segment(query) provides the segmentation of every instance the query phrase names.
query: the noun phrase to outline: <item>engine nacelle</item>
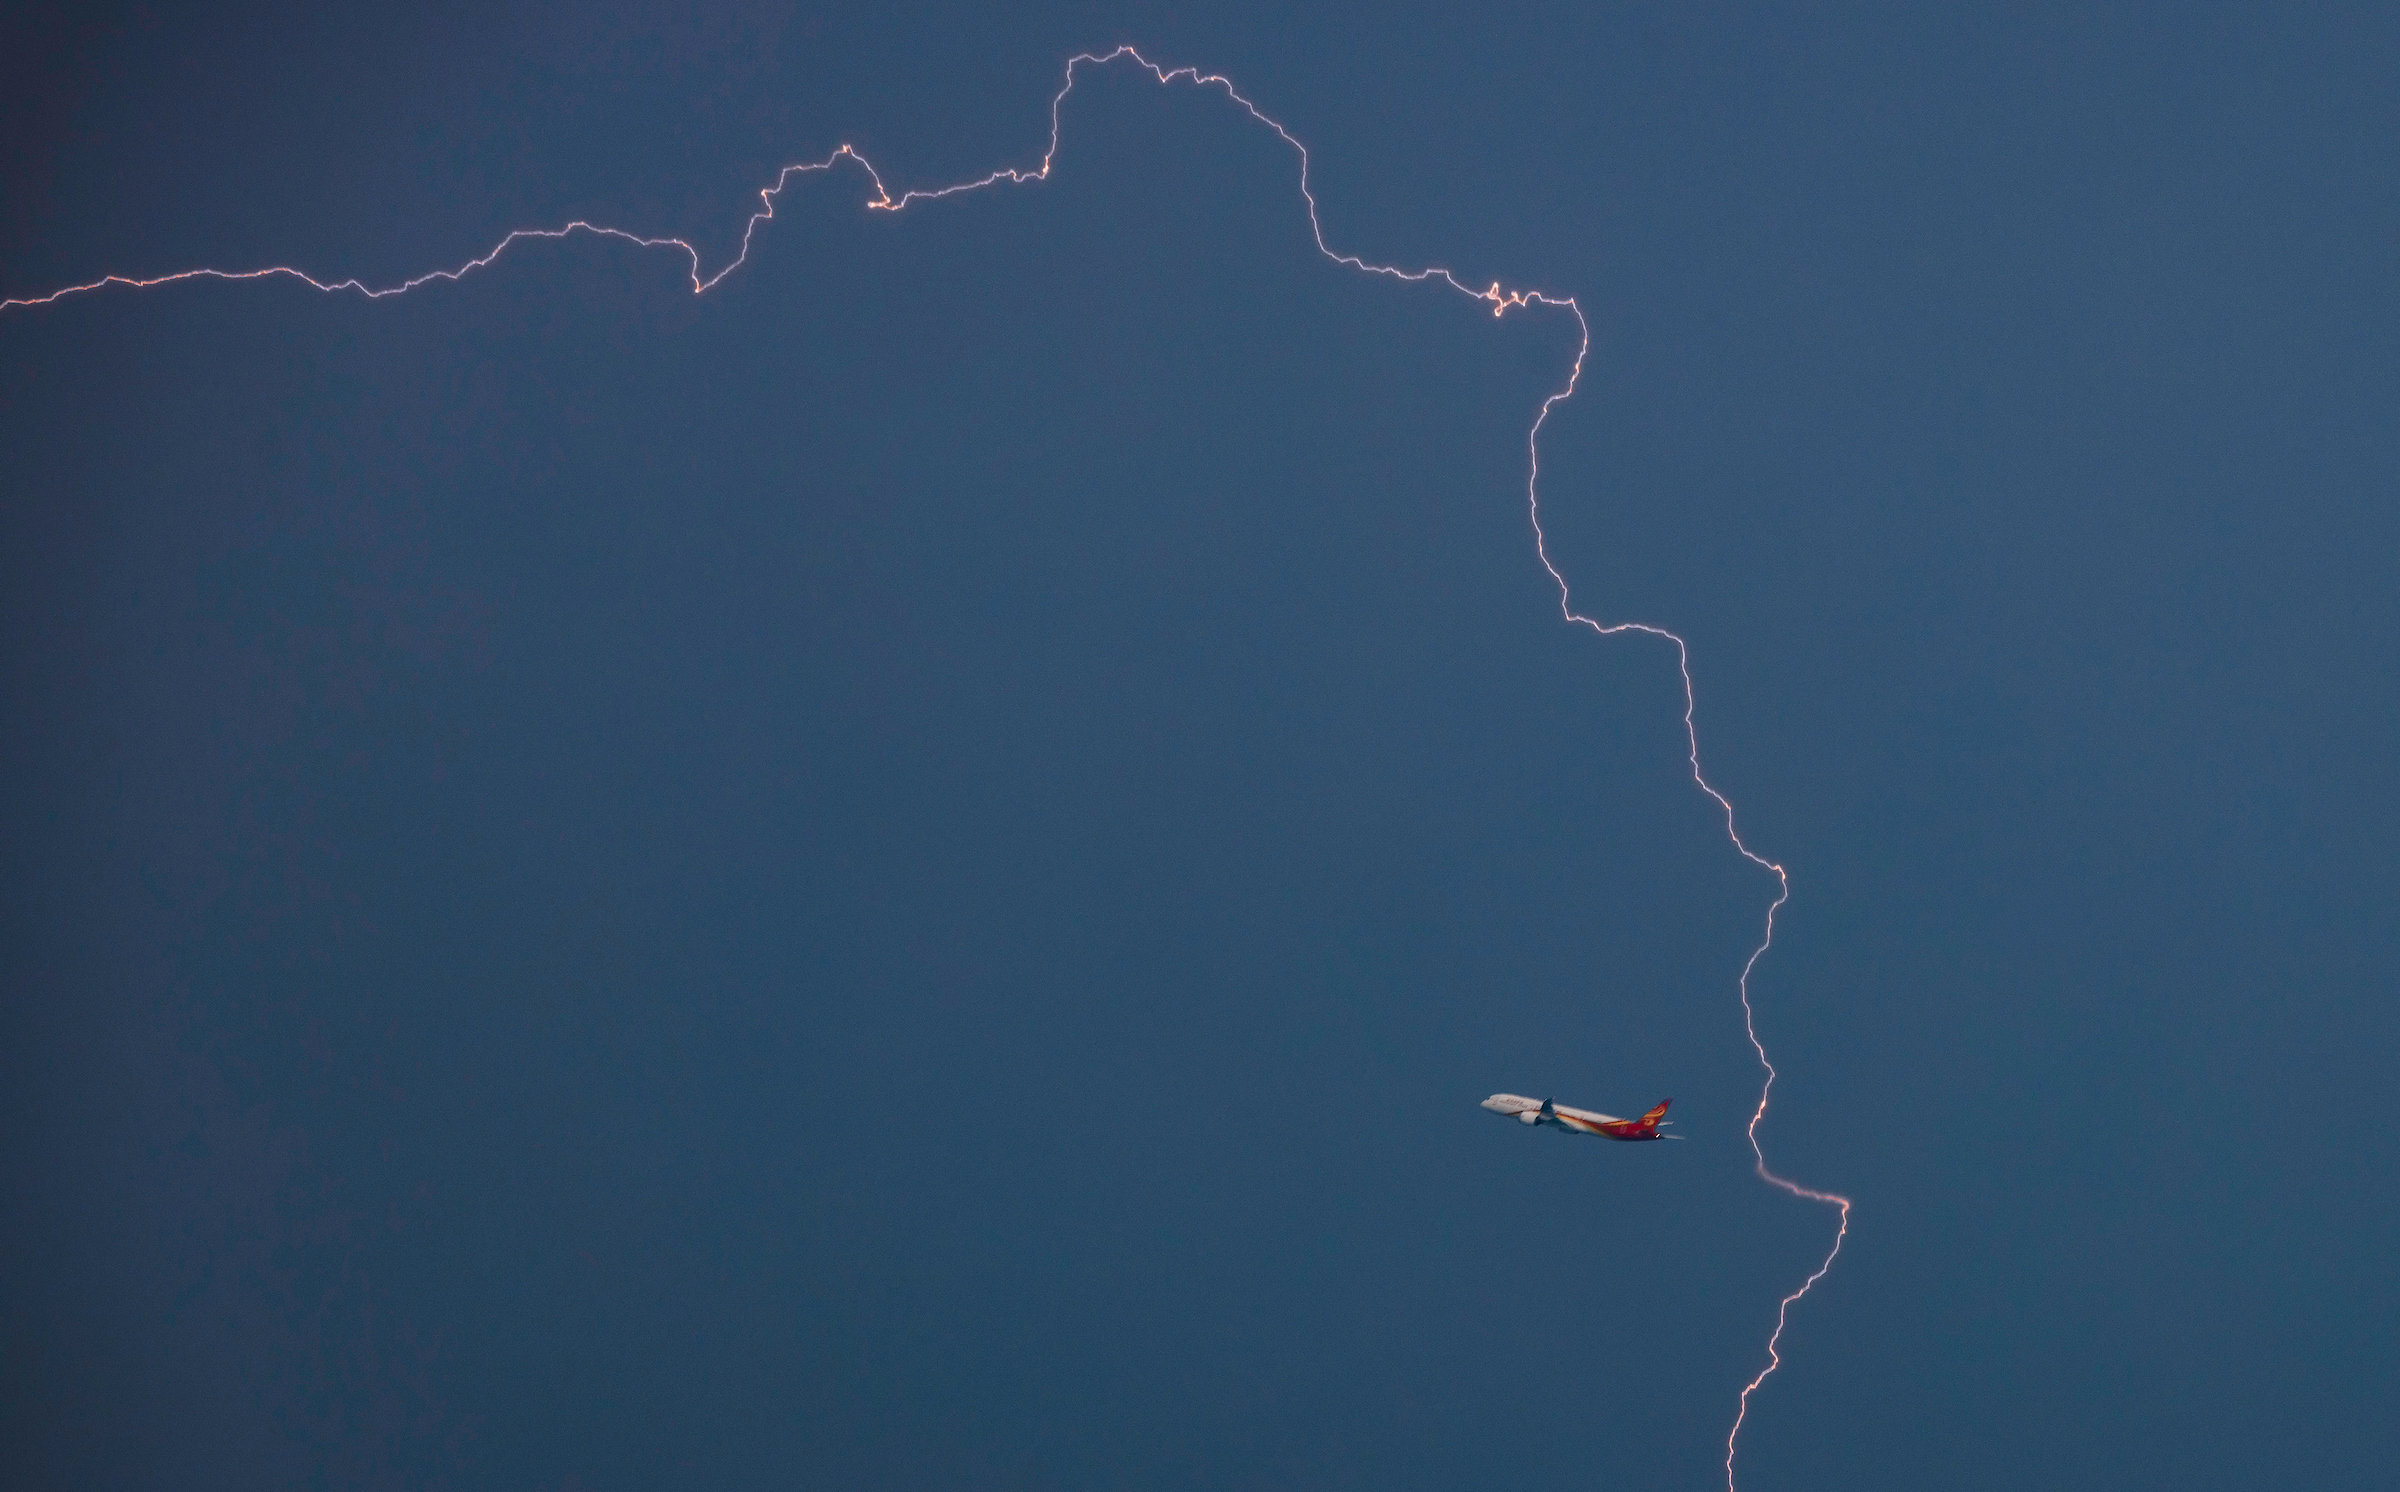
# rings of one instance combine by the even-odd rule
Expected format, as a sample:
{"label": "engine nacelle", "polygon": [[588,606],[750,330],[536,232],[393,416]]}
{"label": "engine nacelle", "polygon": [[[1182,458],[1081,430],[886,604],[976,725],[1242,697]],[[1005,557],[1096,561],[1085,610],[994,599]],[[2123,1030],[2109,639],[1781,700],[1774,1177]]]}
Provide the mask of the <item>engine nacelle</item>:
{"label": "engine nacelle", "polygon": [[1541,1116],[1537,1110],[1524,1110],[1517,1115],[1520,1122],[1529,1126],[1538,1125]]}

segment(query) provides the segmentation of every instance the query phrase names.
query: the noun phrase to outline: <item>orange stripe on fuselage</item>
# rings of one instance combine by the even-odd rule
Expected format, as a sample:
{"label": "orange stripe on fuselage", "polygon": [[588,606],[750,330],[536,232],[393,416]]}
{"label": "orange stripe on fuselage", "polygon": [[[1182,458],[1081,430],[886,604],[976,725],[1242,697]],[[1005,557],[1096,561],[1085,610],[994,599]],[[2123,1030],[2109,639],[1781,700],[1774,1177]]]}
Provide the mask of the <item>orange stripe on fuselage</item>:
{"label": "orange stripe on fuselage", "polygon": [[1554,1116],[1560,1124],[1596,1136],[1628,1141],[1655,1138],[1655,1129],[1646,1122],[1627,1120],[1589,1121],[1561,1112]]}

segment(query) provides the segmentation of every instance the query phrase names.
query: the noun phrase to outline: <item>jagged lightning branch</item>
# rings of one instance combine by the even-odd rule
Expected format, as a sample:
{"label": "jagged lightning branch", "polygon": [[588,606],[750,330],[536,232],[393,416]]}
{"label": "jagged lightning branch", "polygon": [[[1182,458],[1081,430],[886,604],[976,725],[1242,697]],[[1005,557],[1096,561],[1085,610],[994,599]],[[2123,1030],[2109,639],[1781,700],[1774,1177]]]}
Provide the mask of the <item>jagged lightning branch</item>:
{"label": "jagged lightning branch", "polygon": [[1728,839],[1742,857],[1775,876],[1779,890],[1767,910],[1761,942],[1748,955],[1738,985],[1748,1039],[1767,1075],[1746,1132],[1759,1178],[1794,1197],[1838,1207],[1839,1225],[1830,1252],[1802,1284],[1779,1303],[1776,1326],[1767,1343],[1768,1363],[1741,1391],[1737,1416],[1727,1438],[1726,1469],[1729,1492],[1734,1488],[1734,1454],[1751,1396],[1781,1364],[1778,1348],[1791,1308],[1829,1272],[1846,1238],[1852,1203],[1850,1198],[1798,1184],[1768,1168],[1757,1137],[1777,1074],[1757,1033],[1749,986],[1751,975],[1772,944],[1776,915],[1791,896],[1786,868],[1754,852],[1738,833],[1732,802],[1706,779],[1700,766],[1688,643],[1678,633],[1642,622],[1605,623],[1575,610],[1567,580],[1549,555],[1540,519],[1539,435],[1555,407],[1575,394],[1591,346],[1590,327],[1577,298],[1504,288],[1496,281],[1479,290],[1441,266],[1406,271],[1335,250],[1326,240],[1310,181],[1310,154],[1300,141],[1223,77],[1190,67],[1166,69],[1128,45],[1103,54],[1081,53],[1067,60],[1063,85],[1050,102],[1050,141],[1037,168],[1001,168],[977,179],[893,195],[870,161],[845,142],[822,160],[784,166],[744,226],[739,254],[705,278],[699,251],[682,237],[650,237],[577,219],[555,229],[514,229],[486,253],[453,269],[437,270],[377,289],[355,278],[326,283],[288,265],[241,271],[196,268],[150,278],[113,275],[36,296],[0,300],[0,311],[46,305],[70,296],[114,286],[148,288],[194,279],[237,281],[290,277],[322,292],[355,291],[372,300],[399,295],[434,281],[456,281],[491,264],[520,240],[569,238],[579,233],[619,240],[641,248],[672,248],[687,256],[693,293],[708,291],[746,263],[757,228],[774,217],[777,199],[794,177],[829,171],[847,162],[864,172],[873,192],[867,207],[896,213],[909,206],[996,186],[1048,180],[1060,146],[1062,108],[1083,65],[1103,67],[1128,58],[1162,85],[1184,82],[1198,88],[1214,88],[1292,148],[1299,160],[1299,184],[1316,246],[1326,258],[1355,271],[1412,283],[1438,282],[1491,307],[1495,318],[1520,307],[1563,310],[1575,317],[1580,335],[1577,352],[1565,384],[1544,400],[1528,432],[1527,504],[1539,560],[1558,588],[1562,617],[1603,637],[1636,631],[1671,643],[1676,651],[1685,704],[1683,719],[1692,780],[1723,812]]}

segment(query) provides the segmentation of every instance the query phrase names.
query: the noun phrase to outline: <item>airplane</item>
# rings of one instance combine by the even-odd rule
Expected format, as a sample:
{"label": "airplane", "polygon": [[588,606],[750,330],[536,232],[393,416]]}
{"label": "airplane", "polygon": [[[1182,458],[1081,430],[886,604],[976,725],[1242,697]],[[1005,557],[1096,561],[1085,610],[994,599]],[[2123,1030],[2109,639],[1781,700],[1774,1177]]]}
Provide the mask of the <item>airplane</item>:
{"label": "airplane", "polygon": [[1586,1134],[1617,1141],[1633,1142],[1684,1138],[1659,1132],[1672,1099],[1663,1101],[1638,1119],[1628,1120],[1576,1108],[1557,1106],[1550,1098],[1538,1100],[1502,1092],[1482,1101],[1483,1108],[1514,1117],[1526,1125],[1551,1125],[1565,1132]]}

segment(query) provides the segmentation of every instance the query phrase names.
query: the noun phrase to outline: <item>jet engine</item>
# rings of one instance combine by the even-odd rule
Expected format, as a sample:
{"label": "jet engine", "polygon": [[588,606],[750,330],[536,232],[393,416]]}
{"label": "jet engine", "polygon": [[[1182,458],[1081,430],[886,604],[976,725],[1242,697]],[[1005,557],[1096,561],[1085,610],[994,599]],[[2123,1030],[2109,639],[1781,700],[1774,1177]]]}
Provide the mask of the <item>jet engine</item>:
{"label": "jet engine", "polygon": [[1537,1110],[1524,1110],[1517,1115],[1520,1122],[1529,1126],[1538,1125],[1541,1116]]}

